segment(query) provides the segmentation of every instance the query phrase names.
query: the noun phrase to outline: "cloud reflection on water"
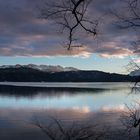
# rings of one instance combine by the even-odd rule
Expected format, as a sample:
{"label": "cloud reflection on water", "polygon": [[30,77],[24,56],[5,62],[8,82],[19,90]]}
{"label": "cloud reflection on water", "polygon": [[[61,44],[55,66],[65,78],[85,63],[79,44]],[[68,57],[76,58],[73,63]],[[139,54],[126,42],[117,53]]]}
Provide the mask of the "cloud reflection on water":
{"label": "cloud reflection on water", "polygon": [[[130,88],[120,88],[117,84],[117,88],[95,89],[61,88],[62,89],[48,88],[29,88],[25,87],[19,88],[9,87],[0,87],[0,139],[9,140],[26,140],[30,139],[39,140],[46,140],[46,136],[38,129],[31,124],[35,119],[35,118],[39,119],[43,123],[47,123],[49,116],[53,116],[59,118],[70,121],[86,121],[91,122],[94,124],[98,124],[100,127],[107,126],[111,129],[112,133],[116,131],[116,129],[121,129],[122,126],[119,120],[121,114],[125,109],[124,103],[131,105],[132,101],[139,99],[140,95],[138,94],[130,94]],[[122,139],[117,139],[120,140]]]}

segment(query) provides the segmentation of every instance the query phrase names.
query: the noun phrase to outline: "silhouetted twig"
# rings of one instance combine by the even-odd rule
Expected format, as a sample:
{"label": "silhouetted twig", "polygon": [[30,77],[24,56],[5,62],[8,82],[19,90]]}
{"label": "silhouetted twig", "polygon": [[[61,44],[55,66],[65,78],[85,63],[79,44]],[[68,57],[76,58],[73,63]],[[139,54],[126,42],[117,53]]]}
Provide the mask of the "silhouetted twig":
{"label": "silhouetted twig", "polygon": [[53,117],[51,117],[51,122],[46,125],[43,124],[37,120],[35,121],[34,125],[41,129],[41,131],[45,133],[50,139],[51,140],[59,140],[57,139],[64,140],[98,140],[102,138],[105,134],[106,133],[102,130],[103,131],[97,131],[97,125],[87,124],[81,124],[77,122],[64,122]]}

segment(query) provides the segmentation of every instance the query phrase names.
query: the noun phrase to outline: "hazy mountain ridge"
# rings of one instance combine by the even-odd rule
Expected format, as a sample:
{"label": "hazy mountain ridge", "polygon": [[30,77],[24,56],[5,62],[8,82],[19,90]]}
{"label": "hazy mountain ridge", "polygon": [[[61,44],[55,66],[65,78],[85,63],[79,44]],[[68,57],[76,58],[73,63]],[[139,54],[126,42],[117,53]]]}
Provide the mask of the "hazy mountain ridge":
{"label": "hazy mountain ridge", "polygon": [[113,73],[109,73],[105,72],[92,70],[88,71],[83,70],[79,70],[75,68],[68,67],[64,68],[60,66],[49,66],[43,65],[37,66],[39,65],[28,64],[30,65],[25,65],[5,66],[1,66],[0,69],[0,81],[4,81],[23,82],[125,82],[134,81],[135,79],[136,78],[129,75],[125,75]]}
{"label": "hazy mountain ridge", "polygon": [[55,66],[51,65],[37,65],[33,64],[23,65],[17,64],[15,65],[4,65],[0,66],[0,69],[10,68],[14,68],[12,69],[17,68],[29,68],[41,71],[48,72],[54,72],[69,71],[76,71],[79,69],[72,67],[63,67],[59,65]]}

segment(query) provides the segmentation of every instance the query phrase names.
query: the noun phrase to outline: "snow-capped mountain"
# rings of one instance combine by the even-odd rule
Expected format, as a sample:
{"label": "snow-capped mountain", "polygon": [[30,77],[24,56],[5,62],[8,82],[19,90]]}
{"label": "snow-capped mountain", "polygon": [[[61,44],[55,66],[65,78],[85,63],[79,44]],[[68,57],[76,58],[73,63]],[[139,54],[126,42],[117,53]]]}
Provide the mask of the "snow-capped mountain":
{"label": "snow-capped mountain", "polygon": [[0,69],[11,68],[28,68],[35,69],[40,71],[49,72],[60,72],[63,71],[61,72],[68,71],[78,71],[78,69],[71,67],[63,67],[59,65],[55,66],[51,65],[37,65],[33,64],[23,65],[17,64],[15,65],[4,65],[0,66]]}
{"label": "snow-capped mountain", "polygon": [[131,74],[128,75],[133,76],[140,76],[140,70],[136,70],[129,73]]}

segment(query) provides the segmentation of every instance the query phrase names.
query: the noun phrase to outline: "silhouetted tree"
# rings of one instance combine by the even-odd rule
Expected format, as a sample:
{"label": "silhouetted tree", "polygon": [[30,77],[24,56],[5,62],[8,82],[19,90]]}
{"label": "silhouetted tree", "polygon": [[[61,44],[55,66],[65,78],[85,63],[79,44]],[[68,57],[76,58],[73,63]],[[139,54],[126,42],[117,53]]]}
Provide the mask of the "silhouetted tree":
{"label": "silhouetted tree", "polygon": [[91,16],[90,14],[89,16],[88,10],[89,4],[93,1],[91,0],[59,0],[50,2],[46,0],[45,5],[40,8],[41,14],[41,18],[46,19],[53,20],[62,27],[62,32],[65,31],[68,33],[68,41],[66,44],[67,49],[70,50],[71,47],[82,47],[82,45],[78,45],[75,41],[78,39],[76,38],[75,37],[75,33],[76,35],[79,31],[83,31],[87,34],[89,34],[95,37],[97,35],[98,19],[94,19],[94,20],[90,18]]}
{"label": "silhouetted tree", "polygon": [[[117,20],[116,21],[116,25],[120,28],[118,29],[125,30],[129,30],[129,29],[133,32],[138,32],[137,37],[137,39],[132,42],[132,46],[134,51],[132,52],[139,57],[140,53],[140,38],[139,34],[140,26],[140,0],[125,0],[123,1],[122,1],[124,5],[124,8],[119,11],[120,10],[114,10],[110,12],[115,16]],[[122,122],[123,124],[126,128],[127,132],[130,134],[133,128],[138,128],[139,140],[140,140],[140,108],[138,105],[137,107],[133,107],[132,109],[128,107],[128,111],[124,113],[124,114],[122,117]],[[127,66],[128,71],[140,71],[140,67],[139,64],[134,60],[132,58]],[[137,76],[136,79],[135,84],[132,91],[139,92],[140,90],[140,86],[139,84],[140,80],[140,76]]]}
{"label": "silhouetted tree", "polygon": [[[131,30],[131,32],[136,33],[137,33],[137,37],[136,38],[132,43],[132,47],[134,55],[137,55],[139,58],[140,52],[140,0],[123,0],[125,1],[120,1],[123,6],[119,7],[115,9],[111,10],[112,15],[115,17],[116,17],[116,23],[115,23],[119,29],[124,30]],[[127,67],[129,71],[133,71],[137,70],[137,71],[139,70],[140,72],[140,67],[138,63],[136,62],[134,61],[136,60],[131,59],[129,65],[128,63],[128,67]],[[135,86],[137,85],[138,87],[138,82],[140,82],[140,77],[137,77]]]}

